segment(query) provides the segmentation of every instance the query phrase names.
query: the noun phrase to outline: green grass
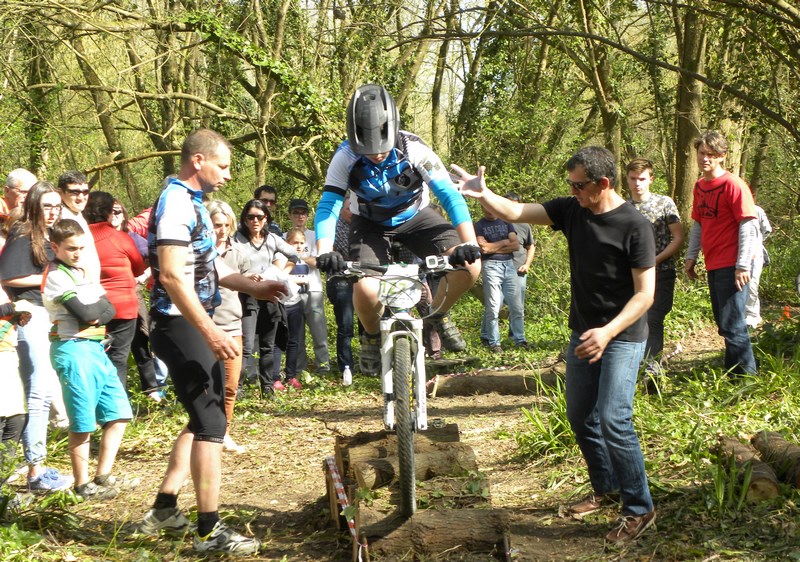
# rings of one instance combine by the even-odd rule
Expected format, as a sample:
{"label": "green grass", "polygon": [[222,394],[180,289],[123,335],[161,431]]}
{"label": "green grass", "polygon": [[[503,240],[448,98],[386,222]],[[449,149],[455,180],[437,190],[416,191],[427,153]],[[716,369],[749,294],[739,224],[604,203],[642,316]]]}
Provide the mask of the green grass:
{"label": "green grass", "polygon": [[[735,473],[711,451],[721,434],[744,439],[762,429],[781,432],[789,441],[800,442],[800,325],[794,318],[779,320],[783,304],[763,314],[774,321],[760,330],[755,342],[760,375],[733,380],[719,368],[719,352],[676,364],[659,384],[659,394],[636,394],[633,419],[643,448],[650,485],[659,512],[657,532],[648,533],[627,552],[626,559],[680,560],[800,560],[800,542],[796,536],[800,521],[800,491],[784,485],[777,499],[753,505],[745,502],[743,476]],[[123,540],[119,535],[119,523],[94,520],[81,512],[78,518],[70,494],[59,494],[36,500],[20,512],[14,512],[0,528],[0,560],[115,560],[140,561],[184,558],[180,543]],[[531,369],[551,362],[566,347],[569,292],[564,260],[550,260],[529,277],[526,311],[526,336],[538,349],[524,354],[509,347],[503,355],[491,354],[479,344],[478,322],[484,308],[474,297],[467,296],[454,308],[452,316],[468,343],[467,353],[478,357],[479,369],[514,365]],[[566,419],[563,389],[558,386],[544,390],[519,415],[528,428],[520,432],[498,431],[486,439],[516,439],[519,468],[534,467],[540,501],[555,505],[567,495],[584,493],[589,487],[585,468]],[[322,416],[323,410],[359,411],[367,395],[378,396],[381,388],[377,378],[356,377],[351,387],[341,387],[335,377],[313,377],[302,392],[281,393],[266,403],[250,391],[237,405],[237,427],[262,434],[273,417]],[[132,397],[137,418],[129,425],[124,446],[126,454],[146,462],[164,463],[164,450],[185,423],[185,414],[171,395],[161,407],[138,395]],[[667,341],[677,341],[710,326],[711,315],[706,284],[678,282],[675,307],[667,322]],[[49,454],[59,468],[67,470],[66,434],[59,434],[49,442]],[[259,515],[251,510],[224,512],[234,525],[246,525]],[[303,541],[330,540],[331,532],[315,531]],[[277,542],[274,529],[261,539]],[[501,333],[506,334],[507,322],[501,322]]]}
{"label": "green grass", "polygon": [[[758,376],[733,379],[720,368],[700,363],[684,371],[672,372],[660,385],[660,394],[637,394],[634,405],[634,421],[642,446],[652,493],[659,513],[657,532],[646,535],[630,549],[630,557],[650,555],[659,560],[691,560],[712,558],[726,560],[800,560],[800,542],[796,536],[800,520],[800,491],[784,484],[779,498],[756,504],[746,503],[745,496],[749,473],[738,473],[712,452],[720,434],[745,440],[762,429],[779,432],[792,442],[800,443],[800,324],[793,320],[784,320],[765,326],[754,340],[759,368]],[[522,409],[529,428],[516,436],[522,457],[547,472],[551,502],[563,498],[565,475],[574,475],[575,447],[565,428],[563,396],[558,397],[559,388],[539,398],[530,410]],[[708,307],[703,304],[703,289],[697,288],[681,292],[671,321],[673,337],[691,332],[708,323]],[[588,490],[585,467],[578,475]]]}

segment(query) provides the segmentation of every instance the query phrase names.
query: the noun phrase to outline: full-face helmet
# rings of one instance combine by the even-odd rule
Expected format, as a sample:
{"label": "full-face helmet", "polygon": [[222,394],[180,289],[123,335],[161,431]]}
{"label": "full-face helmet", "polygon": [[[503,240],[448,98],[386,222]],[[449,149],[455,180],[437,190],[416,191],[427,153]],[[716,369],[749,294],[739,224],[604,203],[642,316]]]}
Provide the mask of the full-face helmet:
{"label": "full-face helmet", "polygon": [[355,153],[362,155],[369,155],[387,152],[395,146],[400,123],[399,112],[393,98],[382,85],[368,84],[358,88],[354,94],[348,106],[346,119],[348,139],[350,146]]}

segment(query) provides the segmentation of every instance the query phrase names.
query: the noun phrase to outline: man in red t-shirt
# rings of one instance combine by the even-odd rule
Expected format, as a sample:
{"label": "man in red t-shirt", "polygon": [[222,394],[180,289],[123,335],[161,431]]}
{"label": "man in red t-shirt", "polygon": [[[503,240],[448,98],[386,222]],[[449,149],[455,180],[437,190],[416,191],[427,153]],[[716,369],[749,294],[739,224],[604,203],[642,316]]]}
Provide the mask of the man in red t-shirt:
{"label": "man in red t-shirt", "polygon": [[726,171],[722,165],[728,150],[727,140],[718,132],[709,130],[694,142],[698,164],[704,175],[695,184],[693,196],[692,225],[684,268],[691,279],[696,279],[695,266],[700,247],[704,253],[713,312],[719,331],[725,340],[725,368],[735,374],[755,374],[756,366],[745,318],[746,287],[750,280],[752,258],[757,249],[756,212],[751,190],[742,179]]}

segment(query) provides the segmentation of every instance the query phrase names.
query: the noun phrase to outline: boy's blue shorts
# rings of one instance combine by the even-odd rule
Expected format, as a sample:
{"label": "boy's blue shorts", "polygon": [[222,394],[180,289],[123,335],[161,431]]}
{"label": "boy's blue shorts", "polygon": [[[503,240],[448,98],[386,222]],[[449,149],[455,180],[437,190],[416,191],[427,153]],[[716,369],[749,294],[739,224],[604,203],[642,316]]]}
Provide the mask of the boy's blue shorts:
{"label": "boy's blue shorts", "polygon": [[51,362],[59,378],[70,423],[70,431],[77,433],[90,433],[96,431],[98,423],[101,427],[109,422],[132,419],[132,410],[125,390],[122,386],[116,369],[107,356],[101,343],[97,341],[76,339],[51,342]]}

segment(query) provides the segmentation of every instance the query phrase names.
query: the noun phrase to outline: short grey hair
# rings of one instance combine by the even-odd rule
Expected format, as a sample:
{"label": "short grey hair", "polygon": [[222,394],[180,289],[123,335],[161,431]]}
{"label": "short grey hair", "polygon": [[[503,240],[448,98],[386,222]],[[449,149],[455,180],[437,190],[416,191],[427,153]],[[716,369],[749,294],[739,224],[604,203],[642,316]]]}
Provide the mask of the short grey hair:
{"label": "short grey hair", "polygon": [[33,173],[26,169],[22,168],[18,168],[11,171],[7,177],[6,182],[6,187],[15,189],[24,186],[29,188],[37,182],[37,178]]}

